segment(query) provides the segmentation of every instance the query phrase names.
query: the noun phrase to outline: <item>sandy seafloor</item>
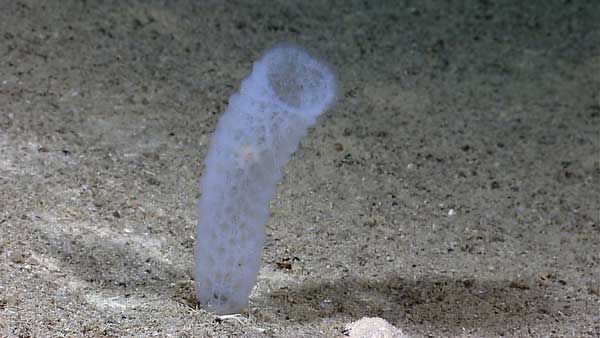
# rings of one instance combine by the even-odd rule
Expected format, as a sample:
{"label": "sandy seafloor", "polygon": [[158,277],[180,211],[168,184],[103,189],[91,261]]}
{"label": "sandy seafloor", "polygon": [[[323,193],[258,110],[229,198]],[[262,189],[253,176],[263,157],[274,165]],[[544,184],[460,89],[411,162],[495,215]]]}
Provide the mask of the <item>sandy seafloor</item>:
{"label": "sandy seafloor", "polygon": [[[150,1],[0,0],[0,337],[343,337],[345,325],[364,316],[382,317],[413,337],[600,337],[600,1]],[[337,72],[341,83],[338,104],[321,118],[286,168],[271,210],[261,275],[241,320],[219,321],[193,303],[193,250],[199,182],[210,136],[228,101],[263,50],[281,41],[295,42],[328,61]]]}

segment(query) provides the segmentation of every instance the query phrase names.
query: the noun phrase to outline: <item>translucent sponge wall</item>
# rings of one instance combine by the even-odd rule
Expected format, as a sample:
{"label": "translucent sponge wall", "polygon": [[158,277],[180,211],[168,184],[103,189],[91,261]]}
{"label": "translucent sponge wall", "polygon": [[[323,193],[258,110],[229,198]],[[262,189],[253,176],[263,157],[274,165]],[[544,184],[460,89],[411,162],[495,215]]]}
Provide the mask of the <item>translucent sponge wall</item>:
{"label": "translucent sponge wall", "polygon": [[277,183],[281,177],[281,170],[297,149],[301,138],[307,134],[309,127],[315,123],[317,117],[335,102],[337,87],[335,76],[327,66],[298,47],[285,44],[270,49],[254,64],[252,72],[242,83],[240,91],[231,96],[227,109],[217,125],[205,163],[205,171],[201,182],[202,194],[199,202],[195,252],[196,264],[197,300],[207,309],[217,314],[239,313],[247,304],[250,293],[256,283],[264,240],[264,225],[269,217],[269,202],[274,197]]}

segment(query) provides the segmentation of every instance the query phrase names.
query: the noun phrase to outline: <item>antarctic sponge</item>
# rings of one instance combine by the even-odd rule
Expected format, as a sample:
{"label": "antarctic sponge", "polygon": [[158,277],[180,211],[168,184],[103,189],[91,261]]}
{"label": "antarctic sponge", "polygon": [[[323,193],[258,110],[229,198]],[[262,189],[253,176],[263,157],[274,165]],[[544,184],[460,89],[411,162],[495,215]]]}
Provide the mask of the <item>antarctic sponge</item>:
{"label": "antarctic sponge", "polygon": [[227,314],[238,313],[247,305],[250,293],[257,281],[265,235],[264,226],[269,217],[269,203],[275,195],[277,182],[281,179],[283,167],[297,149],[301,138],[307,134],[309,127],[315,124],[317,117],[330,107],[336,100],[337,80],[328,66],[298,47],[286,43],[269,49],[253,66],[250,76],[243,80],[240,91],[231,96],[228,107],[218,123],[205,162],[205,171],[201,180],[202,193],[198,206],[198,222],[196,232],[195,256],[196,264],[197,300],[208,310],[217,314]]}

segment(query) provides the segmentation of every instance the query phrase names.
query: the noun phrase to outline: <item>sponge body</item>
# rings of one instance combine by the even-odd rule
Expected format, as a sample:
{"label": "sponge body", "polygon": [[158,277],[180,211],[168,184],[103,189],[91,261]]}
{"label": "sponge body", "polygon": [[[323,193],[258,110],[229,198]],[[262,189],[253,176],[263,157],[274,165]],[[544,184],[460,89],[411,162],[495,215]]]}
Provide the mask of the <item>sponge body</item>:
{"label": "sponge body", "polygon": [[329,67],[300,48],[287,44],[273,47],[254,63],[252,73],[242,82],[240,92],[231,95],[227,109],[219,121],[205,161],[205,172],[201,181],[202,193],[198,206],[198,219],[195,252],[196,263],[197,299],[205,308],[217,314],[239,313],[247,304],[250,292],[256,283],[264,240],[264,225],[269,217],[269,203],[275,195],[277,182],[281,179],[281,170],[297,149],[301,138],[307,134],[308,128],[316,122],[317,117],[335,102],[338,83]]}

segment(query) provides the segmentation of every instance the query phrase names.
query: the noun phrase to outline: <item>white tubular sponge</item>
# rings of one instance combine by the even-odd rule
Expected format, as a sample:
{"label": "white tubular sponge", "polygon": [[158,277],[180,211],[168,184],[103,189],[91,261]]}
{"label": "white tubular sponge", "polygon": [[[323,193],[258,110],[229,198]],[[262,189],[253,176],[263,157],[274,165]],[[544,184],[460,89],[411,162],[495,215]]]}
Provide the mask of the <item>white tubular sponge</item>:
{"label": "white tubular sponge", "polygon": [[201,182],[202,192],[198,207],[198,222],[196,232],[195,256],[196,264],[197,300],[208,310],[218,315],[238,313],[247,306],[249,295],[256,282],[260,266],[265,233],[264,226],[269,217],[269,203],[275,195],[277,182],[282,178],[281,170],[298,148],[300,139],[307,134],[309,127],[315,124],[317,117],[335,102],[337,91],[337,81],[329,67],[303,50],[295,46],[284,44],[269,49],[253,66],[252,74],[242,82],[240,92],[232,95],[226,111],[219,121],[205,161],[205,171]]}

